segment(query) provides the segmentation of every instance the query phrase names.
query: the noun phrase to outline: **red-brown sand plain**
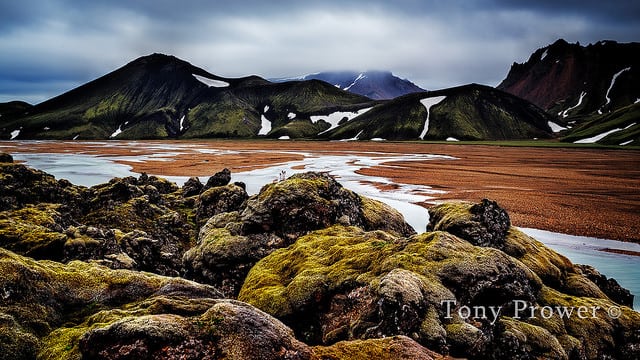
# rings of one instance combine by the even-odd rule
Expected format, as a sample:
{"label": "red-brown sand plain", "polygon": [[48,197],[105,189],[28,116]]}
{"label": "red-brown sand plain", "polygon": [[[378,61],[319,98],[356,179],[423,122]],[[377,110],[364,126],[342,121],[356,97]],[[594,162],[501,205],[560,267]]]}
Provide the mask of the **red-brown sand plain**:
{"label": "red-brown sand plain", "polygon": [[456,200],[478,201],[483,198],[495,200],[509,212],[513,225],[530,227],[570,234],[640,242],[640,150],[522,147],[506,147],[502,146],[384,142],[256,141],[212,140],[208,141],[142,142],[106,142],[107,146],[88,142],[48,142],[20,143],[4,142],[0,152],[81,153],[112,156],[156,153],[169,150],[145,149],[145,145],[195,144],[199,148],[207,147],[225,150],[257,150],[250,156],[244,154],[205,154],[180,150],[182,154],[171,156],[171,161],[121,162],[132,166],[134,171],[165,175],[192,176],[208,176],[227,166],[233,173],[302,159],[302,155],[278,151],[330,152],[337,153],[379,152],[411,154],[422,153],[454,156],[457,160],[433,160],[386,163],[396,165],[361,169],[359,173],[386,177],[400,183],[426,185],[446,192],[437,196],[435,201]]}

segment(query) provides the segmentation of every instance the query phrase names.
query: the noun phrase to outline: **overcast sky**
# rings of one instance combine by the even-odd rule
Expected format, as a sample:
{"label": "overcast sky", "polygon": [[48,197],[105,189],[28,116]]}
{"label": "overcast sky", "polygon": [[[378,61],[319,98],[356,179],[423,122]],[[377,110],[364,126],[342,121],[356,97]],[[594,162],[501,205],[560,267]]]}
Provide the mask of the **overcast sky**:
{"label": "overcast sky", "polygon": [[156,52],[174,55],[219,76],[236,77],[255,74],[267,78],[293,76],[322,71],[339,70],[388,70],[427,89],[436,89],[474,82],[494,86],[504,78],[513,62],[524,62],[534,50],[552,43],[559,38],[585,45],[606,39],[622,42],[640,41],[640,0],[539,0],[535,1],[495,0],[296,1],[118,0],[2,0],[0,4],[0,102],[19,100],[37,103],[64,92],[107,73],[138,57]]}

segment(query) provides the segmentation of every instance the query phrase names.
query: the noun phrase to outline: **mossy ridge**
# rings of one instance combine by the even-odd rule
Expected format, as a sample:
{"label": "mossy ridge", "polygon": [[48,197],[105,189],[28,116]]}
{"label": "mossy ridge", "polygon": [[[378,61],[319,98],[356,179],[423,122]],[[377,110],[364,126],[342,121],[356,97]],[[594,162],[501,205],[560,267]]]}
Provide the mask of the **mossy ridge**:
{"label": "mossy ridge", "polygon": [[[499,279],[500,266],[509,266],[511,273],[519,274],[521,281],[517,286],[534,289],[539,286],[535,276],[516,262],[512,262],[498,250],[477,247],[443,232],[426,233],[407,239],[398,238],[382,231],[365,232],[358,228],[337,225],[327,229],[316,231],[300,238],[288,248],[275,251],[255,265],[249,273],[240,292],[239,300],[248,302],[283,320],[295,329],[300,318],[326,307],[335,295],[358,287],[369,286],[376,295],[386,299],[388,289],[384,287],[385,280],[394,270],[403,269],[417,276],[417,291],[420,295],[417,307],[440,306],[440,301],[454,297],[451,291],[467,303],[481,300],[475,298],[486,290],[481,286],[469,293],[459,291],[466,281],[474,281],[471,277],[462,274],[473,274],[477,268],[492,268],[497,263],[502,264],[492,270],[484,270],[488,275],[477,276],[476,281],[483,281],[484,276],[495,276]],[[394,295],[389,295],[388,301],[397,301]],[[429,334],[417,335],[426,338]],[[498,262],[495,257],[502,257]]]}
{"label": "mossy ridge", "polygon": [[[166,316],[169,314],[174,316],[173,318],[195,333],[197,328],[201,328],[209,324],[198,318],[217,302],[209,298],[190,298],[182,296],[175,297],[171,296],[159,295],[125,305],[119,308],[98,311],[86,317],[80,324],[73,326],[66,325],[55,330],[42,339],[41,351],[38,355],[38,359],[81,359],[82,355],[79,346],[80,339],[91,331],[96,329],[107,328],[119,322],[124,323],[136,320],[142,321],[153,318],[152,315]],[[165,317],[164,320],[169,320]]]}
{"label": "mossy ridge", "polygon": [[[78,261],[73,261],[67,264],[44,260],[38,261],[18,255],[4,249],[0,249],[0,270],[5,276],[0,281],[0,286],[3,290],[3,295],[0,301],[0,312],[12,316],[17,324],[27,333],[42,339],[41,355],[46,354],[51,349],[64,353],[77,350],[77,338],[92,328],[113,322],[123,317],[149,313],[171,311],[181,314],[203,313],[211,304],[197,298],[215,298],[219,294],[213,288],[184,280],[147,273],[124,270],[114,270],[95,264]],[[179,296],[173,300],[166,296]],[[180,294],[186,294],[192,298],[184,297]],[[123,306],[121,310],[111,308]]]}
{"label": "mossy ridge", "polygon": [[63,247],[68,237],[62,232],[67,224],[68,219],[64,220],[62,214],[58,211],[61,205],[41,203],[37,205],[27,205],[20,209],[0,212],[0,247],[31,257],[42,258],[48,258],[54,260],[61,260],[63,256]]}
{"label": "mossy ridge", "polygon": [[580,118],[580,123],[573,128],[563,131],[561,141],[571,143],[575,141],[595,136],[614,129],[623,129],[623,130],[615,132],[603,138],[597,142],[598,144],[615,145],[631,141],[630,145],[640,145],[640,124],[638,124],[638,118],[640,118],[640,104],[633,104],[618,109],[613,112],[600,115],[593,115]]}
{"label": "mossy ridge", "polygon": [[[492,341],[500,342],[499,351],[508,351],[510,342],[516,345],[516,353],[532,353],[553,358],[565,359],[571,354],[587,353],[589,359],[603,354],[621,354],[614,345],[633,343],[633,330],[640,325],[640,315],[626,307],[622,307],[622,319],[601,319],[602,314],[588,327],[556,314],[550,318],[511,319],[514,300],[524,301],[534,307],[565,307],[596,306],[607,309],[617,305],[606,297],[592,282],[578,272],[567,259],[513,228],[509,232],[503,250],[475,246],[446,232],[431,232],[407,238],[400,238],[380,231],[366,232],[358,228],[338,225],[300,237],[292,246],[275,251],[256,264],[248,274],[238,299],[248,302],[281,319],[292,327],[298,335],[313,343],[325,339],[339,340],[354,339],[365,334],[357,331],[356,324],[368,322],[380,331],[385,326],[362,316],[363,312],[353,312],[350,331],[313,336],[313,328],[321,328],[323,317],[340,316],[326,313],[335,306],[338,298],[348,298],[357,291],[362,302],[377,303],[368,299],[373,296],[393,314],[392,300],[404,299],[405,309],[421,309],[418,313],[425,314],[414,327],[415,322],[402,323],[411,326],[385,335],[411,335],[424,345],[443,351],[437,344],[448,343],[454,356],[484,356],[492,351]],[[457,316],[445,321],[441,301],[456,299],[459,306],[499,306],[505,309],[495,326],[483,323],[465,322]],[[469,204],[461,203],[438,207],[450,215],[469,217]],[[484,346],[462,350],[479,340],[477,336],[484,337]],[[387,284],[404,284],[401,290],[390,290]],[[435,314],[427,309],[437,309]],[[599,326],[602,320],[607,326]]]}
{"label": "mossy ridge", "polygon": [[404,336],[396,336],[380,339],[356,340],[339,342],[331,346],[317,346],[312,348],[312,353],[311,360],[336,360],[340,359],[359,360],[369,360],[373,359],[380,360],[410,359],[421,360],[445,359],[445,357],[429,350],[423,347],[408,337]]}

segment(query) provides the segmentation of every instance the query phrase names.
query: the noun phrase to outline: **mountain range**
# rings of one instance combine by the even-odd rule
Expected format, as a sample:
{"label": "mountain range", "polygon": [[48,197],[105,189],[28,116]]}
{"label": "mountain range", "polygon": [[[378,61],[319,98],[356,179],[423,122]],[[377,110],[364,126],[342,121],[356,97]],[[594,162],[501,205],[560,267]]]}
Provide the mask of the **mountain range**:
{"label": "mountain range", "polygon": [[555,122],[563,127],[561,134],[564,141],[577,142],[596,142],[615,145],[622,144],[640,144],[640,54],[640,43],[618,43],[614,41],[602,41],[584,46],[578,43],[571,44],[561,39],[550,45],[536,50],[524,64],[513,63],[507,77],[496,87],[530,101],[556,117]]}
{"label": "mountain range", "polygon": [[472,85],[439,91],[414,93],[389,100],[375,100],[343,90],[327,82],[313,79],[282,82],[271,82],[259,77],[227,78],[217,76],[173,56],[153,54],[138,59],[106,75],[61,95],[34,106],[28,106],[22,103],[8,104],[0,119],[0,137],[7,139],[138,139],[235,137],[351,139],[417,140],[422,139],[444,140],[449,138],[475,140],[551,137],[550,116],[533,105],[504,92],[486,86]]}
{"label": "mountain range", "polygon": [[640,145],[640,88],[638,68],[640,53],[637,43],[622,44],[606,41],[586,46],[559,41],[535,51],[525,64],[514,63],[507,76],[497,88],[474,84],[426,92],[410,82],[383,71],[318,73],[298,78],[267,80],[257,76],[227,78],[218,76],[170,55],[154,54],[139,58],[112,72],[61,95],[34,106],[19,101],[0,104],[0,139],[132,139],[195,138],[248,138],[358,140],[502,140],[558,138],[562,141],[624,145]]}
{"label": "mountain range", "polygon": [[277,82],[283,82],[295,80],[321,80],[331,84],[343,90],[368,97],[375,100],[387,100],[411,93],[426,91],[406,79],[399,78],[388,71],[368,71],[364,72],[344,71],[336,71],[334,72],[323,72],[311,74],[293,78],[282,78],[270,79],[270,81]]}

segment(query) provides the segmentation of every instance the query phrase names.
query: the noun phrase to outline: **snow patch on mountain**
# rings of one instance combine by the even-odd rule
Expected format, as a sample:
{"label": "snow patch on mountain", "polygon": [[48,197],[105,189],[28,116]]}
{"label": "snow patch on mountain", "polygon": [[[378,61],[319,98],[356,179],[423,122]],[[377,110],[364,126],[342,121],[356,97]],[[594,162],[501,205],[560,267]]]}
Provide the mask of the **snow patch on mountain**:
{"label": "snow patch on mountain", "polygon": [[636,125],[636,123],[633,123],[624,128],[616,128],[592,137],[575,141],[573,142],[577,144],[582,143],[594,143],[602,139],[611,134],[628,129]]}
{"label": "snow patch on mountain", "polygon": [[272,129],[272,125],[271,121],[266,118],[264,114],[262,115],[261,116],[261,128],[258,133],[258,135],[267,135]]}
{"label": "snow patch on mountain", "polygon": [[[603,106],[603,107],[607,105],[611,102],[609,95],[615,83],[617,78],[623,73],[632,69],[630,68],[632,67],[628,67],[621,70],[615,74],[613,76],[609,87],[605,95],[606,102]],[[601,114],[602,108],[598,111],[600,115]]]}
{"label": "snow patch on mountain", "polygon": [[366,78],[366,77],[367,76],[362,73],[360,73],[354,81],[349,85],[342,90],[348,91],[360,80]]}
{"label": "snow patch on mountain", "polygon": [[363,114],[371,109],[371,107],[359,110],[355,112],[349,112],[337,111],[328,115],[316,115],[310,116],[311,123],[316,123],[321,120],[325,121],[331,125],[330,128],[319,133],[320,134],[327,132],[339,126],[339,122],[346,118],[348,122],[356,117]]}
{"label": "snow patch on mountain", "polygon": [[560,115],[564,118],[569,117],[568,112],[574,109],[575,109],[581,105],[584,98],[587,94],[585,91],[582,91],[579,99],[577,104],[562,111],[558,113],[559,117]]}
{"label": "snow patch on mountain", "polygon": [[355,137],[347,139],[346,139],[339,140],[344,142],[351,141],[358,141],[360,137],[364,130],[361,130]]}
{"label": "snow patch on mountain", "polygon": [[124,131],[120,128],[122,128],[123,124],[121,124],[110,136],[110,138],[114,138],[116,137]]}
{"label": "snow patch on mountain", "polygon": [[420,139],[423,140],[425,135],[427,134],[429,128],[429,124],[430,108],[444,100],[447,96],[439,96],[435,97],[431,97],[420,100],[420,103],[426,108],[427,114],[425,122],[424,127],[420,136]]}
{"label": "snow patch on mountain", "polygon": [[211,79],[199,75],[193,74],[194,78],[196,79],[209,87],[228,87],[230,84],[227,82],[219,80]]}
{"label": "snow patch on mountain", "polygon": [[186,115],[183,115],[179,121],[179,125],[180,131],[181,133],[184,129],[184,120]]}
{"label": "snow patch on mountain", "polygon": [[554,133],[556,133],[568,129],[565,127],[563,127],[558,124],[555,123],[549,120],[548,125]]}
{"label": "snow patch on mountain", "polygon": [[541,56],[540,60],[544,60],[548,54],[548,49],[545,49],[545,50]]}

